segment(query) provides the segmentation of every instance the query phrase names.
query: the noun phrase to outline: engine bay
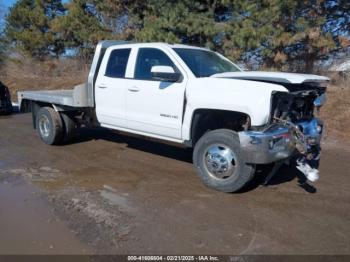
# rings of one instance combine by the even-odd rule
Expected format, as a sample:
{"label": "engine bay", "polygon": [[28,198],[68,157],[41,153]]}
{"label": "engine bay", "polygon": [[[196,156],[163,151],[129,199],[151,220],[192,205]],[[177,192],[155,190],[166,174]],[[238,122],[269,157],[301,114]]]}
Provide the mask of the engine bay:
{"label": "engine bay", "polygon": [[313,118],[315,113],[315,109],[319,111],[319,106],[315,106],[315,100],[323,95],[326,91],[326,86],[322,83],[313,83],[301,84],[283,84],[290,92],[273,92],[271,100],[271,110],[270,123],[274,123],[277,119],[282,120],[288,121],[293,123],[304,120],[309,120]]}

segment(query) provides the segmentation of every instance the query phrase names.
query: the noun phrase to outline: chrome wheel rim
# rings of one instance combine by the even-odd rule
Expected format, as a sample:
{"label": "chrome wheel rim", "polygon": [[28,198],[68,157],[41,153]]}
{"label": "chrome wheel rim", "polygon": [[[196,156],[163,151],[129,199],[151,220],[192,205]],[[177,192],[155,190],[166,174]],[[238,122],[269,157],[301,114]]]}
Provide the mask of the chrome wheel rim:
{"label": "chrome wheel rim", "polygon": [[205,166],[211,176],[217,179],[226,179],[232,176],[235,172],[236,167],[235,156],[232,150],[228,147],[224,145],[213,145],[208,147],[204,155],[204,160]]}
{"label": "chrome wheel rim", "polygon": [[45,115],[41,115],[39,119],[39,128],[41,136],[46,138],[47,137],[50,135],[50,122],[47,116]]}

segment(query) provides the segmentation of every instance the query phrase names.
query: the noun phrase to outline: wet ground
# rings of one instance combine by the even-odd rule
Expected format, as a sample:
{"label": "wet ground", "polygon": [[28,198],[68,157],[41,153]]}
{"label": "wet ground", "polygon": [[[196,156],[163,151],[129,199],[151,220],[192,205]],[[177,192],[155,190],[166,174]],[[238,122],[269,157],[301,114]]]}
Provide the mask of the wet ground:
{"label": "wet ground", "polygon": [[233,194],[220,193],[204,187],[192,167],[190,150],[111,132],[106,130],[84,130],[76,143],[63,146],[47,146],[40,141],[31,126],[31,116],[27,114],[0,117],[0,254],[213,254],[350,254],[350,150],[348,146],[327,142],[324,147],[321,165],[321,178],[314,188],[297,186],[296,170],[284,166],[266,188],[259,185],[266,172],[260,172],[250,186],[241,192]]}

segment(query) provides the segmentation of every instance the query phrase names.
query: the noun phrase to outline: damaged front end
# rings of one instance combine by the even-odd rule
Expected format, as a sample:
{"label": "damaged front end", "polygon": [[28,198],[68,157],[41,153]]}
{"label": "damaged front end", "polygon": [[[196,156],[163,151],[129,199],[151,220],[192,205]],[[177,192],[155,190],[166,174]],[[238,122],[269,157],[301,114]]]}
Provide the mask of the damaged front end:
{"label": "damaged front end", "polygon": [[323,131],[323,122],[317,118],[320,108],[325,101],[325,94],[326,88],[325,83],[313,83],[285,86],[291,92],[273,92],[271,100],[271,113],[269,122],[266,126],[245,131],[239,133],[240,141],[243,153],[247,163],[264,164],[284,161],[294,156],[296,157],[296,167],[306,176],[307,180],[314,182],[319,178],[318,171],[318,164],[321,150],[320,143]]}

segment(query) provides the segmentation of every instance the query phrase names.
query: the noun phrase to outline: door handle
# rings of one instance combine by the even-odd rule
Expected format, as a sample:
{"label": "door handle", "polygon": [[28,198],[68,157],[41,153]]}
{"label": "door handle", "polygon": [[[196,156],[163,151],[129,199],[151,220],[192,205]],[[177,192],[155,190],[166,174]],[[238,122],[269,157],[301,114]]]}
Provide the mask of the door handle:
{"label": "door handle", "polygon": [[108,87],[107,86],[107,85],[103,83],[102,82],[99,86],[98,84],[98,87],[103,89]]}
{"label": "door handle", "polygon": [[129,87],[128,90],[132,92],[139,92],[140,90],[138,87],[134,86],[133,87]]}

